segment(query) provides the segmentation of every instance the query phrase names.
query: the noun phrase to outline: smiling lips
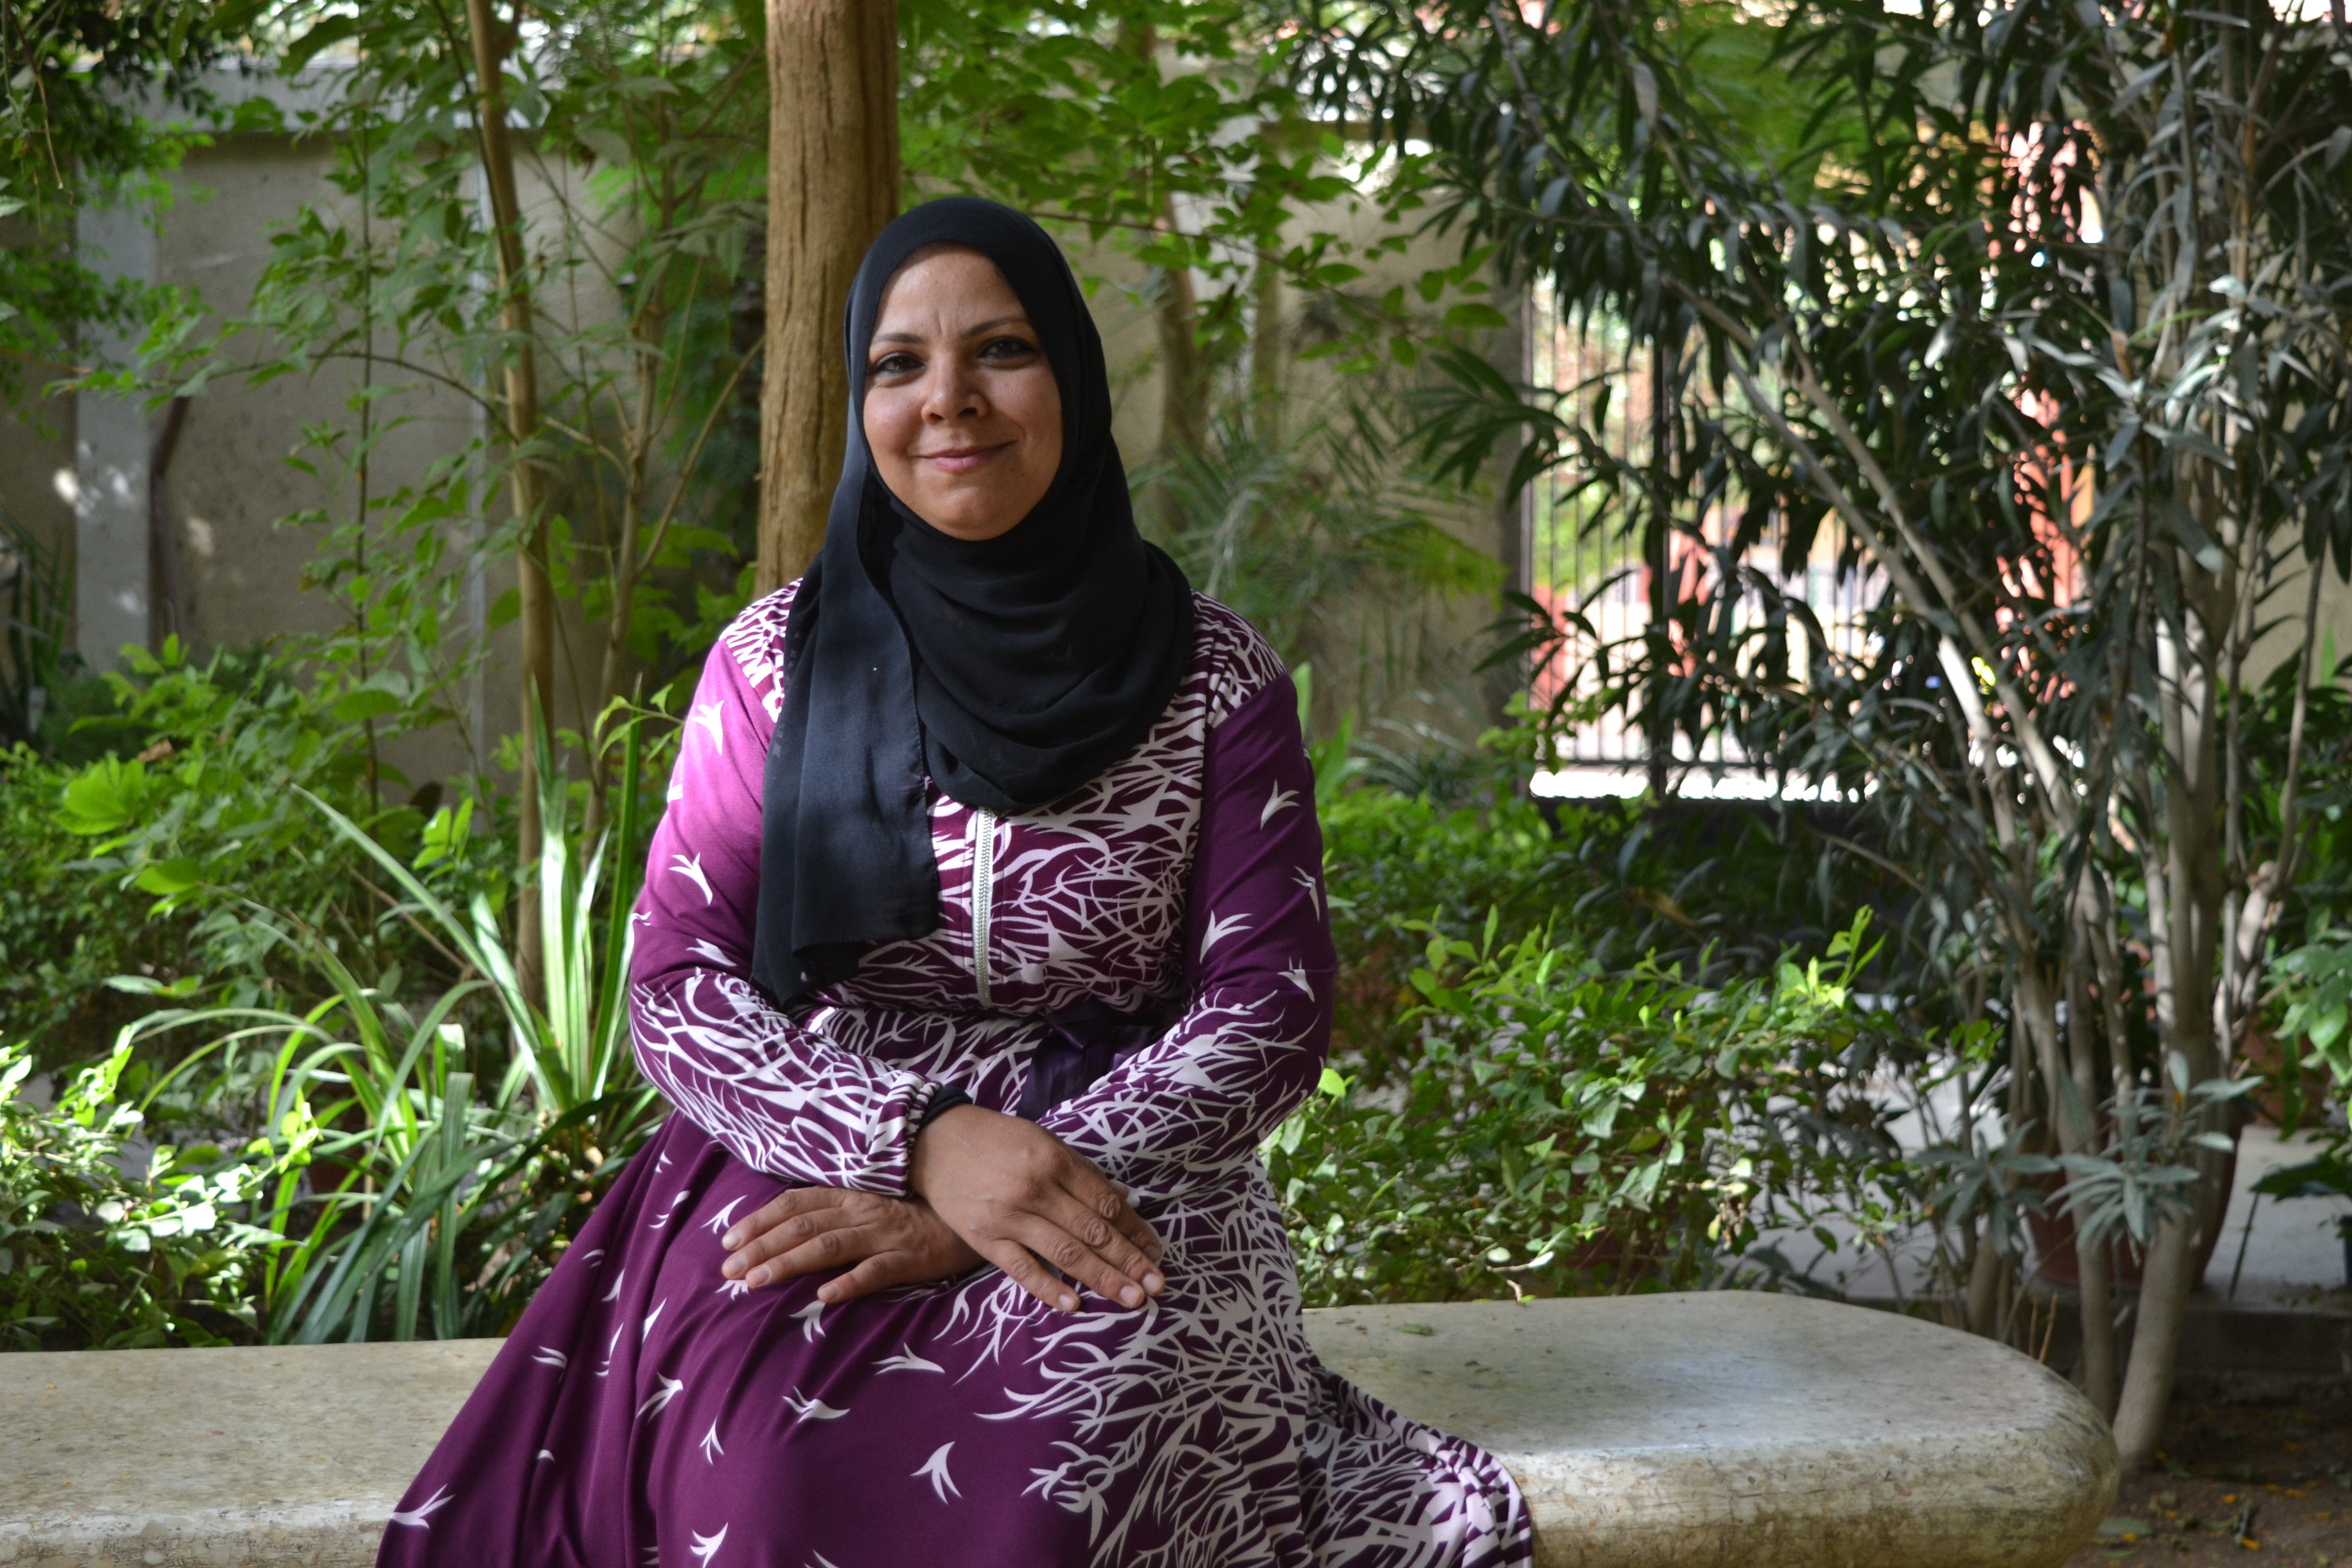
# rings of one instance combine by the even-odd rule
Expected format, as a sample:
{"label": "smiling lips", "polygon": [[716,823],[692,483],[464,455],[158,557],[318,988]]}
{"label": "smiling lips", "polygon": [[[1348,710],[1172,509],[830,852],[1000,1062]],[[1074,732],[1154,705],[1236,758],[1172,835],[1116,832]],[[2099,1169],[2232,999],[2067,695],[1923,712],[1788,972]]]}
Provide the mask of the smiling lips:
{"label": "smiling lips", "polygon": [[991,458],[1009,449],[1013,443],[1007,442],[991,446],[964,447],[936,452],[915,454],[918,460],[932,463],[941,471],[950,474],[962,474],[975,470]]}

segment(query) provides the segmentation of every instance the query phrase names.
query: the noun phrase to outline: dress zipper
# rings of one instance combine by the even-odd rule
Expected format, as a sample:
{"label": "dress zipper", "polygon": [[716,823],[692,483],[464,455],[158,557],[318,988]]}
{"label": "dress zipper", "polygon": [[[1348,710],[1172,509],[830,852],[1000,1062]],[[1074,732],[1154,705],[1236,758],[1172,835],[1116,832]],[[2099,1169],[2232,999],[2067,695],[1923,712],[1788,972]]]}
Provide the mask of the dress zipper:
{"label": "dress zipper", "polygon": [[991,1005],[989,961],[996,815],[984,808],[975,808],[972,883],[972,924],[973,966],[979,1005],[984,1009]]}

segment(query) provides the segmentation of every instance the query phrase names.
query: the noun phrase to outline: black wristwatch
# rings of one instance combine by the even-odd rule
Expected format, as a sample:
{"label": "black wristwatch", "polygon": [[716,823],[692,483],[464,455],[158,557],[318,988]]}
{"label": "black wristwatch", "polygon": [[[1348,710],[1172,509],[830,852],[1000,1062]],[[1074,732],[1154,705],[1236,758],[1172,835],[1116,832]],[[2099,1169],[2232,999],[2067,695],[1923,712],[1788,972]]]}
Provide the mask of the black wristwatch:
{"label": "black wristwatch", "polygon": [[917,1121],[914,1131],[917,1135],[935,1119],[948,1110],[974,1103],[968,1092],[958,1085],[947,1084],[938,1088]]}

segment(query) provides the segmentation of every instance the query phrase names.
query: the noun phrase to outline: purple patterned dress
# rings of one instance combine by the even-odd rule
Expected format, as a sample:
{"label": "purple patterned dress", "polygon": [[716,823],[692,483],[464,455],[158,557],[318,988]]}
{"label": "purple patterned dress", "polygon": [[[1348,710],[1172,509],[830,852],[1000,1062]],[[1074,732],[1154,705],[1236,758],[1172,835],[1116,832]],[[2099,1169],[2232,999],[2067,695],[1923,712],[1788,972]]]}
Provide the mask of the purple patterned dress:
{"label": "purple patterned dress", "polygon": [[[1479,1565],[1523,1561],[1529,1552],[1523,1500],[1492,1457],[1390,1412],[1318,1365],[1303,1336],[1294,1265],[1256,1147],[1317,1080],[1328,1041],[1334,962],[1322,902],[1319,836],[1290,683],[1270,647],[1235,614],[1202,598],[1192,667],[1159,723],[1126,758],[1052,807],[1004,819],[932,794],[942,921],[928,938],[880,945],[800,1024],[775,1010],[747,979],[759,862],[762,760],[777,710],[789,588],[753,605],[728,630],[703,674],[639,907],[632,994],[638,1061],[677,1109],[603,1201],[392,1518],[379,1562],[619,1568],[884,1568],[885,1564]],[[1133,1195],[1165,1243],[1166,1293],[1137,1312],[1083,1295],[1076,1315],[1050,1313],[993,1268],[826,1308],[807,1277],[757,1291],[721,1279],[719,1233],[792,1184],[904,1193],[911,1131],[932,1093],[952,1082],[992,1110],[1023,1107]],[[1162,998],[1174,1023],[1109,1056],[1093,1019],[1146,1014]],[[1041,1096],[1037,1073],[1069,1080]]]}

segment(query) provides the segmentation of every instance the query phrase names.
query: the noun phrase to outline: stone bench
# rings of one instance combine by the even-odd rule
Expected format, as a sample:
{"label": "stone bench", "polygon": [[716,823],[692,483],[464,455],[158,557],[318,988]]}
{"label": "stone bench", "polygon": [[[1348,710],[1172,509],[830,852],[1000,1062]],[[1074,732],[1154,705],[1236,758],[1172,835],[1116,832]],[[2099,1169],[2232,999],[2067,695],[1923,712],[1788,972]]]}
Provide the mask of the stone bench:
{"label": "stone bench", "polygon": [[[1788,1297],[1710,1293],[1612,1299],[1345,1309],[1308,1312],[1308,1332],[1324,1362],[1402,1412],[1481,1443],[1507,1464],[1527,1493],[1538,1529],[1537,1563],[1601,1568],[2051,1568],[2093,1534],[2116,1496],[2116,1454],[2106,1427],[2070,1387],[2032,1362],[1987,1342],[1890,1314]],[[497,1349],[496,1341],[292,1348],[0,1355],[0,1563],[365,1567],[392,1506]]]}

